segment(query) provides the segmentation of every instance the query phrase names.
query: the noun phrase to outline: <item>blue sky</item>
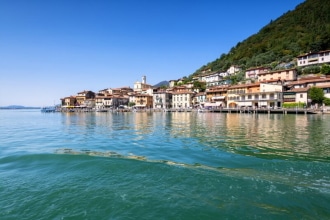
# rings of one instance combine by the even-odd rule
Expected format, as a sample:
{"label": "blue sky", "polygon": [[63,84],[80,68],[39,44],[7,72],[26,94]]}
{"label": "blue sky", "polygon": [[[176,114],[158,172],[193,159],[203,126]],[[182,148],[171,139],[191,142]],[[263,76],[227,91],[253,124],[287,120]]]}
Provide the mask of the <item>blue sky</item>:
{"label": "blue sky", "polygon": [[107,88],[116,88],[126,86],[133,87],[134,81],[140,81],[143,75],[147,75],[147,83],[153,85],[161,81],[177,79],[191,74],[203,65],[216,59],[222,54],[227,52],[239,42],[258,32],[261,28],[290,10],[294,8],[305,0],[270,0],[266,1],[256,0],[247,1],[242,0],[225,1],[221,0],[38,0],[0,0],[0,106],[4,106],[16,104],[28,106],[40,106],[51,105],[60,103],[60,98],[72,95],[84,90],[91,90],[95,92]]}

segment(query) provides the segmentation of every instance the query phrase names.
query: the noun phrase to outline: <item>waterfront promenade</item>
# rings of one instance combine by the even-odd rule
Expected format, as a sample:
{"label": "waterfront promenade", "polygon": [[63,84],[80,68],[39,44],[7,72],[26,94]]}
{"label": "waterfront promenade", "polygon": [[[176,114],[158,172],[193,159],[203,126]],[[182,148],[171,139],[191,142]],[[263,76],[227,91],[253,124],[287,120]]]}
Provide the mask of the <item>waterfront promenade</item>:
{"label": "waterfront promenade", "polygon": [[229,108],[225,108],[221,109],[214,109],[210,110],[211,112],[226,113],[240,113],[259,114],[315,114],[322,113],[324,112],[320,110],[306,109],[302,108],[292,109],[269,109],[263,108],[253,109],[245,108],[247,109]]}
{"label": "waterfront promenade", "polygon": [[59,111],[62,112],[198,112],[203,113],[207,112],[220,113],[228,113],[251,114],[329,114],[330,112],[325,110],[320,109],[300,108],[291,109],[283,108],[277,109],[255,108],[225,108],[203,109],[182,108],[178,109],[154,109],[150,108],[140,109],[132,109],[128,108],[122,109],[102,109],[102,111],[90,108],[74,108],[70,109],[64,108],[60,108]]}

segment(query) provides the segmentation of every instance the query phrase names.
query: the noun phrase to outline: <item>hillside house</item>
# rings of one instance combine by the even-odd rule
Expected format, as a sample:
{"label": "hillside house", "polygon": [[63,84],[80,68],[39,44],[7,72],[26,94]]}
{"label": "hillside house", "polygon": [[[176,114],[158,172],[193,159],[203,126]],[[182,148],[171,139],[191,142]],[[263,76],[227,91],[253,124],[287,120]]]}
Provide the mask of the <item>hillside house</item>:
{"label": "hillside house", "polygon": [[300,67],[307,66],[311,65],[318,64],[330,63],[330,50],[326,50],[324,51],[316,52],[312,52],[300,55],[297,58],[297,66]]}
{"label": "hillside house", "polygon": [[297,79],[297,71],[294,67],[293,69],[287,69],[271,71],[260,73],[258,75],[258,80],[259,82],[274,81],[293,81]]}
{"label": "hillside house", "polygon": [[248,79],[257,80],[259,75],[259,74],[268,73],[270,70],[270,68],[266,67],[253,67],[255,68],[250,68],[245,71],[245,78]]}

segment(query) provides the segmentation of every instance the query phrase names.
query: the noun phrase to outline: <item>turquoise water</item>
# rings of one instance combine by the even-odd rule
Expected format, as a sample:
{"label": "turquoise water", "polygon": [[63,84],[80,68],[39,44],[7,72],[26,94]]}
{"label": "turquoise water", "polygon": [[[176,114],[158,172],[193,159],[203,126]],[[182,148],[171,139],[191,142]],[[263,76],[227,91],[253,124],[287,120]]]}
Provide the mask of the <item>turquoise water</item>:
{"label": "turquoise water", "polygon": [[37,110],[0,110],[0,219],[251,219],[330,219],[330,115],[267,115],[182,112],[172,113],[163,112],[151,113],[142,112],[132,113],[42,113]]}

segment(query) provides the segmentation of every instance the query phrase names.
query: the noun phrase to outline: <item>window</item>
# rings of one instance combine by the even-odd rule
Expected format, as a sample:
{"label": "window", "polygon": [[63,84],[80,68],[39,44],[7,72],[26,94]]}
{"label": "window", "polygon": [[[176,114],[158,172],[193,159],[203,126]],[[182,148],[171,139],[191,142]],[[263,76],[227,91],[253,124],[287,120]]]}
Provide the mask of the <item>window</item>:
{"label": "window", "polygon": [[303,98],[303,94],[300,94],[300,98]]}

